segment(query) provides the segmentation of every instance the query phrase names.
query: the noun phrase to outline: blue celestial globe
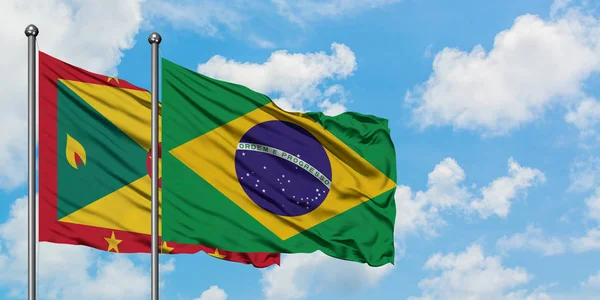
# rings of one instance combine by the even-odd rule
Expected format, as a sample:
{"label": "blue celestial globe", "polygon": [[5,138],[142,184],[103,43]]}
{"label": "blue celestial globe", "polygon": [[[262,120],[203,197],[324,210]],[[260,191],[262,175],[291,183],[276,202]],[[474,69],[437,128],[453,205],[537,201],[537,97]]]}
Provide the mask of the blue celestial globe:
{"label": "blue celestial globe", "polygon": [[293,123],[282,121],[267,121],[256,125],[245,133],[237,146],[235,157],[235,169],[238,180],[248,197],[260,207],[274,214],[282,216],[298,216],[306,214],[314,210],[324,202],[330,190],[331,185],[332,171],[328,156],[324,148],[312,134],[300,126]]}

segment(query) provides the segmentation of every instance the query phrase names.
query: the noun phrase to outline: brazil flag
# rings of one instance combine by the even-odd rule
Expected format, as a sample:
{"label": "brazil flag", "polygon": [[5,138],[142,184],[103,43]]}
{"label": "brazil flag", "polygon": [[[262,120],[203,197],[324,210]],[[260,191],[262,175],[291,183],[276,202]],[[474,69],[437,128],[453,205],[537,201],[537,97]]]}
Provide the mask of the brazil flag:
{"label": "brazil flag", "polygon": [[242,86],[213,79],[189,70],[163,58],[162,62],[163,132],[163,236],[170,241],[193,244],[203,244],[234,251],[255,252],[308,253],[319,250],[330,256],[350,261],[365,262],[374,267],[394,262],[393,232],[395,216],[394,196],[396,175],[395,152],[386,120],[372,116],[346,112],[333,118],[319,113],[290,113],[279,108],[266,96]]}
{"label": "brazil flag", "polygon": [[[87,246],[106,251],[124,253],[147,253],[151,251],[150,175],[151,117],[149,92],[124,80],[92,73],[40,52],[39,67],[40,86],[39,117],[39,184],[40,220],[39,241]],[[214,257],[264,267],[279,263],[279,253],[237,253],[201,245],[175,243],[164,240],[160,244],[160,252],[164,254],[194,253],[204,251]]]}

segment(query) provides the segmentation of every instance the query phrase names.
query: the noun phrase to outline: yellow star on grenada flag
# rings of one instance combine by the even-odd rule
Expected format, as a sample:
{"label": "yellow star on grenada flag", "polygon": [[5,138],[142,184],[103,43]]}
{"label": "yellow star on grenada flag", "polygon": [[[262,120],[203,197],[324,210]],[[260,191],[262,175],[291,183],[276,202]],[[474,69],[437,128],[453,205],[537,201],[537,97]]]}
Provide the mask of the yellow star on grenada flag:
{"label": "yellow star on grenada flag", "polygon": [[107,82],[110,82],[111,80],[115,80],[116,83],[119,84],[119,82],[118,78],[112,77],[107,77]]}
{"label": "yellow star on grenada flag", "polygon": [[214,253],[206,253],[209,255],[213,257],[215,257],[219,259],[223,259],[226,255],[223,255],[219,253],[218,249],[215,249]]}
{"label": "yellow star on grenada flag", "polygon": [[109,252],[114,249],[117,253],[119,252],[118,247],[118,246],[122,241],[123,240],[116,239],[114,231],[113,230],[110,238],[104,237],[106,238],[104,238],[108,244],[108,248],[107,251]]}
{"label": "yellow star on grenada flag", "polygon": [[167,246],[167,242],[163,242],[163,243],[160,247],[160,253],[167,254],[168,254],[175,248],[173,247],[169,247]]}

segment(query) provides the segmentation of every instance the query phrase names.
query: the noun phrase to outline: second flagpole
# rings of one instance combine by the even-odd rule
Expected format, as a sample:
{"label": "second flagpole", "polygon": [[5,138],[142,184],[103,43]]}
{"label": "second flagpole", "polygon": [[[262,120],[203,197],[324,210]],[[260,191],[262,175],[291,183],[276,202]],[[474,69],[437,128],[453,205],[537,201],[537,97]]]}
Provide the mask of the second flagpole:
{"label": "second flagpole", "polygon": [[160,43],[162,39],[158,33],[153,33],[149,36],[148,40],[151,45],[151,136],[151,244],[151,300],[159,300],[159,239],[158,234],[159,228],[158,224],[159,214],[158,210],[159,206],[158,199],[158,156],[159,150],[158,135],[158,97],[159,93],[158,88],[159,79],[158,72],[158,68],[159,56],[158,52]]}

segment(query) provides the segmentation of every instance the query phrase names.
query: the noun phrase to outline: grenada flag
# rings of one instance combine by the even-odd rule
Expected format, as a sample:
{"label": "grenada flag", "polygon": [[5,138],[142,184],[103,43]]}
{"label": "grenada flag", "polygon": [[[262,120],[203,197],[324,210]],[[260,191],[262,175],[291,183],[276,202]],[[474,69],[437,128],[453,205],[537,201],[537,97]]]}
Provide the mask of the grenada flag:
{"label": "grenada flag", "polygon": [[[39,241],[87,246],[106,251],[124,253],[147,253],[151,251],[150,177],[151,115],[150,111],[151,97],[149,92],[120,79],[92,73],[39,52]],[[278,253],[240,253],[198,245],[193,245],[161,241],[160,248],[162,254],[195,253],[201,251],[222,259],[264,267],[279,263],[280,257]]]}

